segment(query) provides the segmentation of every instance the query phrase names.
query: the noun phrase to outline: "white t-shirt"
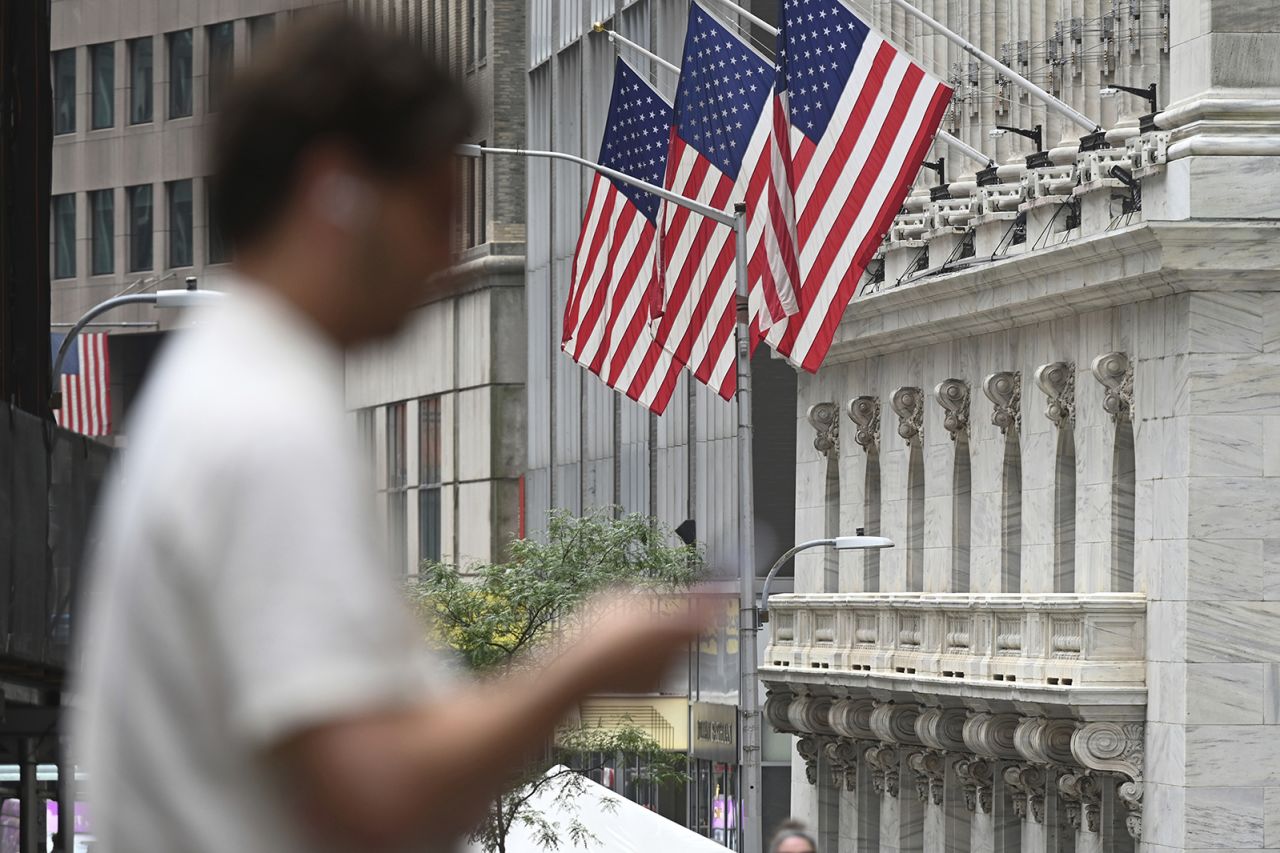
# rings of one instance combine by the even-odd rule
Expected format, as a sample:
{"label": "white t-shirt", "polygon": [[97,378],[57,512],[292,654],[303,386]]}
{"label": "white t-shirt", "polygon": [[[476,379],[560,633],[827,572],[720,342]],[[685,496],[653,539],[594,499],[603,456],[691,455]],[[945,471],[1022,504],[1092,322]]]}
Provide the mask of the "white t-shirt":
{"label": "white t-shirt", "polygon": [[264,750],[308,725],[421,701],[447,677],[424,647],[424,631],[409,612],[372,532],[372,497],[343,408],[343,356],[300,314],[269,292],[249,284],[217,307],[203,309],[198,327],[179,334],[162,356],[136,412],[129,443],[100,502],[100,542],[88,571],[90,595],[84,601],[74,734],[77,760],[88,773],[94,830],[102,853],[172,853],[198,851],[284,853],[332,849],[305,835],[264,756]]}

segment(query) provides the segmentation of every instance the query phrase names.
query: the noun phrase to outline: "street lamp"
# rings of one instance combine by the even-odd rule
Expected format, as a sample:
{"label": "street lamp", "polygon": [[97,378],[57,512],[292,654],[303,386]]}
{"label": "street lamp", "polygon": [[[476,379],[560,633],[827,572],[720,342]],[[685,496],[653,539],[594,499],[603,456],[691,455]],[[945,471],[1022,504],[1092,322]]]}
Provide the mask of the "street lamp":
{"label": "street lamp", "polygon": [[[220,291],[196,290],[194,278],[187,278],[187,289],[169,289],[148,293],[119,296],[107,300],[88,310],[69,330],[61,343],[53,365],[52,375],[56,383],[67,353],[81,331],[93,320],[102,314],[121,306],[132,304],[152,304],[159,308],[181,308],[212,304],[227,295]],[[52,410],[60,410],[62,405],[62,394],[60,389],[51,392],[49,405]]]}
{"label": "street lamp", "polygon": [[1099,89],[1099,95],[1103,97],[1112,97],[1122,92],[1145,99],[1149,104],[1150,112],[1140,118],[1140,132],[1145,133],[1157,130],[1154,119],[1158,111],[1158,89],[1156,83],[1152,83],[1147,87],[1143,88],[1114,84]]}
{"label": "street lamp", "polygon": [[858,550],[876,550],[894,547],[895,543],[890,539],[884,537],[863,535],[860,530],[859,535],[853,536],[835,537],[811,540],[797,545],[787,551],[775,562],[765,579],[761,592],[758,620],[762,624],[768,621],[768,604],[772,582],[779,571],[796,555],[802,551],[822,547],[830,547],[837,551]]}
{"label": "street lamp", "polygon": [[[732,214],[581,157],[557,151],[499,148],[464,143],[456,148],[457,155],[476,158],[489,154],[560,160],[576,164],[612,179],[635,187],[733,229],[735,238],[737,376],[738,524],[739,533],[740,599],[739,637],[740,649],[754,649],[756,634],[754,599],[754,506],[752,482],[751,381],[747,265],[747,216],[745,203],[735,203]],[[742,822],[745,853],[758,853],[761,848],[761,732],[755,654],[740,654],[739,708],[741,717],[740,746],[740,763]],[[748,832],[750,820],[756,823]]]}

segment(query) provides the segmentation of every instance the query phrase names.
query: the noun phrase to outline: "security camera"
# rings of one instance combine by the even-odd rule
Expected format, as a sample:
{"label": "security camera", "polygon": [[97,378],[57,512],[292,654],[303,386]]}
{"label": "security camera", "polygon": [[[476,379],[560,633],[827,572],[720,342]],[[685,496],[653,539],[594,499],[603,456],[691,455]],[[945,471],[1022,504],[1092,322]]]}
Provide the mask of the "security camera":
{"label": "security camera", "polygon": [[1120,93],[1119,89],[1112,87],[1103,87],[1099,89],[1099,95],[1102,97],[1112,97],[1117,95]]}
{"label": "security camera", "polygon": [[993,129],[988,132],[989,137],[994,138],[999,138],[1007,135],[1008,131],[1001,129]]}

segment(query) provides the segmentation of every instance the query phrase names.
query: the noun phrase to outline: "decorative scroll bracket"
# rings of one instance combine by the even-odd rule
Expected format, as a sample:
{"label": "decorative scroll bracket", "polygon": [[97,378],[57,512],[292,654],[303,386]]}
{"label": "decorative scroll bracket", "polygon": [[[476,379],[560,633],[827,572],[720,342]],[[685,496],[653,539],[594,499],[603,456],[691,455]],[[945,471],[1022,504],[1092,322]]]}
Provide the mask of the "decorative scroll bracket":
{"label": "decorative scroll bracket", "polygon": [[881,408],[879,399],[871,396],[860,396],[851,400],[848,405],[848,414],[856,428],[854,439],[865,451],[869,452],[878,447],[880,436],[880,420]]}
{"label": "decorative scroll bracket", "polygon": [[898,434],[906,441],[909,446],[917,447],[922,445],[923,435],[923,395],[919,387],[903,386],[894,391],[891,400],[891,406],[899,418]]}
{"label": "decorative scroll bracket", "polygon": [[838,455],[839,443],[839,412],[838,407],[835,403],[827,402],[820,402],[809,407],[807,414],[807,419],[815,431],[814,447],[821,454],[834,458]]}
{"label": "decorative scroll bracket", "polygon": [[952,378],[939,383],[935,389],[935,396],[945,412],[943,425],[954,442],[960,433],[968,433],[970,401],[971,394],[968,383],[961,380]]}
{"label": "decorative scroll bracket", "polygon": [[1058,791],[1066,806],[1068,822],[1074,830],[1083,828],[1092,833],[1098,833],[1100,822],[1100,790],[1096,776],[1089,771],[1067,772],[1059,777],[1057,783]]}
{"label": "decorative scroll bracket", "polygon": [[928,750],[909,754],[907,758],[908,767],[913,771],[917,796],[922,803],[932,802],[940,807],[944,800],[944,785],[946,765],[945,755],[934,751]]}
{"label": "decorative scroll bracket", "polygon": [[1046,417],[1060,429],[1070,428],[1074,424],[1076,367],[1074,363],[1060,361],[1043,365],[1035,370],[1034,379],[1047,398]]}
{"label": "decorative scroll bracket", "polygon": [[1038,824],[1043,824],[1045,812],[1045,792],[1047,779],[1045,769],[1029,764],[1016,764],[1005,767],[1003,777],[1014,795],[1012,800],[1015,813],[1024,820],[1029,818]]}
{"label": "decorative scroll bracket", "polygon": [[966,809],[972,813],[979,810],[984,814],[991,814],[993,793],[992,786],[992,769],[990,763],[984,759],[976,757],[966,757],[956,761],[954,766],[955,772],[962,785]]}
{"label": "decorative scroll bracket", "polygon": [[1132,420],[1133,410],[1133,367],[1126,353],[1120,352],[1112,352],[1096,356],[1091,365],[1091,370],[1094,376],[1104,387],[1103,409],[1111,415],[1113,421]]}
{"label": "decorative scroll bracket", "polygon": [[991,374],[984,380],[983,387],[984,392],[994,405],[992,423],[999,428],[1004,435],[1011,429],[1020,430],[1021,424],[1021,373],[1004,371]]}
{"label": "decorative scroll bracket", "polygon": [[1123,778],[1116,792],[1130,813],[1126,817],[1126,827],[1134,840],[1140,840],[1142,827],[1143,776],[1145,725],[1139,722],[1105,722],[1088,723],[1077,730],[1071,738],[1071,752],[1079,764],[1092,770],[1114,773]]}
{"label": "decorative scroll bracket", "polygon": [[875,791],[882,795],[887,794],[896,799],[899,795],[899,765],[900,757],[897,748],[888,744],[879,744],[868,749],[865,754],[865,758],[872,772],[872,780]]}

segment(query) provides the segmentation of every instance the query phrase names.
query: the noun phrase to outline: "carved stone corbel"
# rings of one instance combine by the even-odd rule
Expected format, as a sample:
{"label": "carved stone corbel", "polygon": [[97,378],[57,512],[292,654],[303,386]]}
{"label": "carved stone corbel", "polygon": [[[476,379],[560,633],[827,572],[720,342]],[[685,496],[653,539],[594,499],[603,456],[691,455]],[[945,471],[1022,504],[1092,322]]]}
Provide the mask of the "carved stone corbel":
{"label": "carved stone corbel", "polygon": [[851,400],[848,405],[848,414],[856,429],[854,437],[854,441],[869,452],[878,446],[880,435],[880,418],[881,408],[879,399],[871,396],[860,396]]}
{"label": "carved stone corbel", "polygon": [[874,707],[874,701],[868,697],[842,698],[835,701],[828,712],[828,723],[838,736],[855,740],[871,741],[879,739],[877,734],[872,730],[870,720]]}
{"label": "carved stone corbel", "polygon": [[944,787],[946,764],[946,759],[943,754],[930,750],[910,753],[907,758],[908,767],[912,770],[915,777],[915,786],[917,795],[921,802],[927,803],[931,798],[934,805],[942,806],[944,799]]}
{"label": "carved stone corbel", "polygon": [[899,794],[899,765],[900,757],[897,748],[890,744],[878,744],[867,749],[864,756],[872,772],[872,781],[874,790],[881,795],[887,794],[892,797],[897,798]]}
{"label": "carved stone corbel", "polygon": [[970,751],[979,756],[996,759],[1017,761],[1022,759],[1015,746],[1015,734],[1021,718],[1015,713],[996,714],[985,712],[976,712],[968,715],[963,728],[963,738]]}
{"label": "carved stone corbel", "polygon": [[830,696],[796,696],[789,705],[787,713],[789,721],[797,732],[826,736],[834,736],[835,732],[829,726],[829,713],[833,701]]}
{"label": "carved stone corbel", "polygon": [[857,743],[841,738],[826,741],[823,749],[831,768],[831,779],[833,786],[852,792],[856,790],[858,756],[860,751]]}
{"label": "carved stone corbel", "polygon": [[1076,367],[1074,363],[1060,361],[1043,365],[1035,370],[1034,379],[1048,399],[1046,410],[1046,417],[1059,428],[1068,428],[1074,423]]}
{"label": "carved stone corbel", "polygon": [[808,407],[807,418],[810,424],[815,430],[814,448],[821,454],[833,457],[838,456],[839,438],[839,412],[838,407],[835,403],[827,402],[820,402]]}
{"label": "carved stone corbel", "polygon": [[908,745],[922,745],[916,730],[916,722],[920,712],[920,707],[910,704],[875,701],[869,720],[870,726],[878,739],[885,742]]}
{"label": "carved stone corbel", "polygon": [[922,710],[916,720],[916,731],[921,742],[935,750],[951,752],[960,752],[967,749],[963,739],[963,727],[968,714],[964,709],[952,708],[930,707]]}
{"label": "carved stone corbel", "polygon": [[789,690],[774,688],[767,688],[764,712],[765,719],[778,731],[785,733],[793,733],[797,731],[790,720],[789,713],[790,704],[795,699],[795,695]]}
{"label": "carved stone corbel", "polygon": [[1047,775],[1043,768],[1028,764],[1014,764],[1006,767],[1003,772],[1003,778],[1011,790],[1014,812],[1024,820],[1030,817],[1034,822],[1043,824]]}
{"label": "carved stone corbel", "polygon": [[935,393],[938,402],[944,410],[944,427],[954,442],[960,433],[967,433],[969,424],[970,388],[967,382],[952,378],[943,381],[936,386]]}
{"label": "carved stone corbel", "polygon": [[961,784],[966,808],[970,813],[980,809],[983,814],[990,814],[992,809],[992,789],[993,777],[991,764],[987,760],[974,756],[967,756],[956,761],[954,767],[955,773]]}
{"label": "carved stone corbel", "polygon": [[1071,748],[1071,741],[1079,724],[1070,720],[1029,717],[1021,719],[1014,733],[1014,745],[1019,754],[1029,762],[1041,765],[1066,765],[1074,762]]}
{"label": "carved stone corbel", "polygon": [[816,785],[818,781],[818,772],[817,767],[819,751],[822,747],[821,739],[810,734],[797,739],[796,748],[798,753],[804,761],[806,770],[806,777],[810,785]]}
{"label": "carved stone corbel", "polygon": [[1122,352],[1112,352],[1096,356],[1091,365],[1091,370],[1094,376],[1104,387],[1103,409],[1111,415],[1113,421],[1118,422],[1123,419],[1132,419],[1133,399],[1133,369],[1127,354]]}
{"label": "carved stone corbel", "polygon": [[1005,371],[991,374],[983,382],[983,391],[995,407],[992,416],[992,423],[1001,429],[1002,434],[1007,434],[1010,429],[1019,430],[1021,425],[1021,374],[1017,372]]}
{"label": "carved stone corbel", "polygon": [[1068,822],[1074,830],[1083,828],[1092,833],[1098,832],[1100,821],[1100,790],[1097,779],[1090,771],[1067,772],[1057,779],[1058,792],[1066,807]]}
{"label": "carved stone corbel", "polygon": [[1071,753],[1079,764],[1091,770],[1113,773],[1122,778],[1116,794],[1125,805],[1129,813],[1126,817],[1126,827],[1133,838],[1140,841],[1142,826],[1142,806],[1144,790],[1143,775],[1145,725],[1140,722],[1117,722],[1105,721],[1085,724],[1074,733],[1070,745]]}
{"label": "carved stone corbel", "polygon": [[923,395],[919,387],[904,386],[897,389],[891,397],[891,406],[899,418],[898,434],[911,446],[921,446],[923,438]]}

